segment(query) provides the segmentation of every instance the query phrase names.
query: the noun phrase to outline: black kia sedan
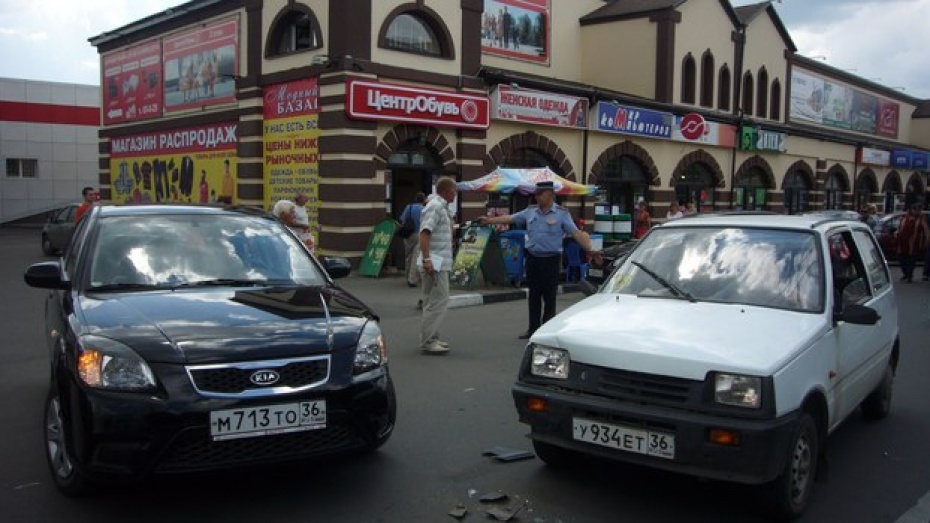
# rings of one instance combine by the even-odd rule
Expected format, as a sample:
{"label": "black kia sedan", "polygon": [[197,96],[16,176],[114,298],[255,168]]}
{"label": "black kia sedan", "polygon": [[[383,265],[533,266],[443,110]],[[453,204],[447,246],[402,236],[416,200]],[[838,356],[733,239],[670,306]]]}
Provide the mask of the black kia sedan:
{"label": "black kia sedan", "polygon": [[387,351],[376,314],[332,280],[347,275],[351,266],[344,258],[315,258],[287,227],[263,212],[245,209],[186,206],[98,206],[77,225],[72,242],[60,260],[29,266],[24,276],[28,285],[49,290],[45,303],[46,333],[51,367],[49,392],[45,407],[46,455],[56,486],[68,496],[90,492],[101,482],[271,463],[379,448],[391,436],[396,416],[395,390],[387,367]]}

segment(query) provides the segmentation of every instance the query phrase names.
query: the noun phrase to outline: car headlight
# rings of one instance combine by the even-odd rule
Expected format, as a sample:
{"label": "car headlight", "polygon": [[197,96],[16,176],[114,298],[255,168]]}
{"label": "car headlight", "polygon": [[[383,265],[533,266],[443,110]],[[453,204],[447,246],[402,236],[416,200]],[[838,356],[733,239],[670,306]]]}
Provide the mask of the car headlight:
{"label": "car headlight", "polygon": [[530,371],[532,375],[537,376],[556,379],[567,379],[569,374],[570,360],[569,352],[565,350],[537,345],[533,345],[531,355]]}
{"label": "car headlight", "polygon": [[378,323],[374,321],[370,321],[365,325],[359,338],[354,360],[353,373],[357,374],[371,370],[387,363],[387,354],[386,345]]}
{"label": "car headlight", "polygon": [[722,404],[748,408],[759,408],[762,403],[762,379],[757,377],[733,374],[717,373],[715,376],[715,402]]}
{"label": "car headlight", "polygon": [[123,391],[142,391],[155,389],[155,380],[153,372],[144,360],[128,347],[114,340],[97,336],[85,336],[81,338],[77,358],[77,373],[83,383],[93,388]]}

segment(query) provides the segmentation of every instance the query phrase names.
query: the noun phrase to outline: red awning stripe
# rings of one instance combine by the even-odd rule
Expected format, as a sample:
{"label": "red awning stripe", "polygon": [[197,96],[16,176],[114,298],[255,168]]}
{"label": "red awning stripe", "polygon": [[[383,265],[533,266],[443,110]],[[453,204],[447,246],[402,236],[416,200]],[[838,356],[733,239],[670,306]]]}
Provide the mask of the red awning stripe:
{"label": "red awning stripe", "polygon": [[100,126],[100,111],[98,107],[75,106],[35,103],[0,101],[0,121],[7,121],[35,123]]}

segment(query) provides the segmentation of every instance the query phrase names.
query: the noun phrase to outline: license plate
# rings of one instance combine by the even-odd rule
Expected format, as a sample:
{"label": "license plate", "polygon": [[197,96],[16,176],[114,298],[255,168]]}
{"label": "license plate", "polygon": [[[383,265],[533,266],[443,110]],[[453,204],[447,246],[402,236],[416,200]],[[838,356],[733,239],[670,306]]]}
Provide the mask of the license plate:
{"label": "license plate", "polygon": [[211,435],[215,441],[262,436],[320,429],[326,428],[326,400],[318,400],[285,404],[214,411],[210,413],[210,421]]}
{"label": "license plate", "polygon": [[675,436],[669,433],[643,430],[630,427],[611,424],[580,418],[573,418],[573,436],[575,440],[599,445],[619,450],[653,456],[668,459],[674,459],[675,453]]}
{"label": "license plate", "polygon": [[593,269],[589,268],[588,271],[588,275],[593,277],[602,278],[603,276],[603,270],[601,269]]}

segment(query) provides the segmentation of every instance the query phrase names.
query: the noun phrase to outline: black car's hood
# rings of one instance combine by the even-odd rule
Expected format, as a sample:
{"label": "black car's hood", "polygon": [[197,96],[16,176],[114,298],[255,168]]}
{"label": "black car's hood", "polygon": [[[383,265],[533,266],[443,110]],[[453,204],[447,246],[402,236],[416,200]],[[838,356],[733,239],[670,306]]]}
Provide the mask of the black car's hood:
{"label": "black car's hood", "polygon": [[263,359],[322,353],[356,344],[360,330],[372,312],[353,296],[338,288],[330,287],[291,287],[267,289],[194,289],[137,293],[89,293],[79,298],[85,331],[117,340],[127,345],[149,361],[180,363],[202,363],[219,361]]}

